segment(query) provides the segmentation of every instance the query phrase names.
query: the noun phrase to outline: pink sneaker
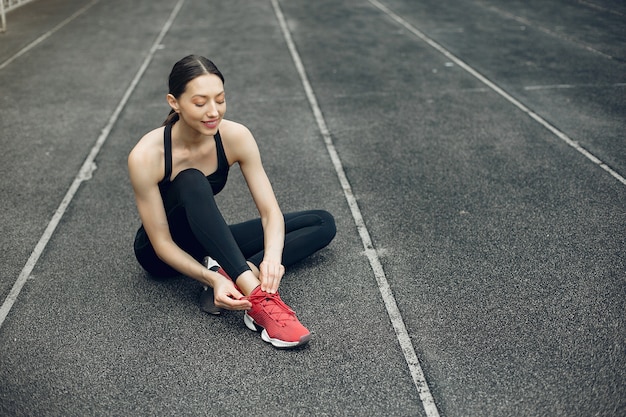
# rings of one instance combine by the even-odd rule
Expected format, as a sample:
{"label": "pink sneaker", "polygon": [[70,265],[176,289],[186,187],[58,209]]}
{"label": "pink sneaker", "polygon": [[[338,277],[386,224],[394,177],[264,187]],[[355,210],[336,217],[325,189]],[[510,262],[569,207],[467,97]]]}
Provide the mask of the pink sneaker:
{"label": "pink sneaker", "polygon": [[278,348],[291,348],[305,344],[311,339],[311,333],[300,323],[295,314],[281,299],[278,293],[270,294],[263,291],[259,285],[250,295],[246,297],[252,304],[252,308],[244,313],[244,322],[248,328],[254,331],[258,331],[257,326],[263,329],[261,333],[262,340],[269,343]]}

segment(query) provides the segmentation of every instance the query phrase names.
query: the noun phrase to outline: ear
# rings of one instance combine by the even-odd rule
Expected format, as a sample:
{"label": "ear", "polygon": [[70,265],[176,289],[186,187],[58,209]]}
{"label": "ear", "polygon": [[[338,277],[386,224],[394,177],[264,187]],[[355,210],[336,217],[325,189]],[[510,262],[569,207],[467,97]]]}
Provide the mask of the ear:
{"label": "ear", "polygon": [[169,105],[172,109],[173,110],[177,113],[179,112],[179,107],[177,99],[171,94],[167,94],[166,98]]}

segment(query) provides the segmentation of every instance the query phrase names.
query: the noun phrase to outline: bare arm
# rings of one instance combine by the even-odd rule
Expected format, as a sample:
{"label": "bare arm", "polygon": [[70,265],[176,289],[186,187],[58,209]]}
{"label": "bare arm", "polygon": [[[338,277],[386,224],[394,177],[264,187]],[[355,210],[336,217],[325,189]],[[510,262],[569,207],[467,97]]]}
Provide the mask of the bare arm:
{"label": "bare arm", "polygon": [[259,279],[263,290],[271,293],[276,292],[285,271],[282,260],[285,233],[284,226],[284,218],[272,188],[271,184],[262,164],[259,150],[254,138],[247,128],[237,124],[229,124],[224,133],[229,137],[228,151],[233,156],[233,160],[238,162],[261,218],[264,232],[264,258],[259,269]]}
{"label": "bare arm", "polygon": [[172,239],[165,211],[158,186],[158,183],[163,176],[163,151],[158,145],[159,138],[162,138],[162,130],[158,129],[145,136],[131,152],[128,159],[128,169],[140,217],[149,239],[158,257],[180,273],[195,279],[214,288],[216,296],[216,305],[231,309],[240,309],[249,308],[249,302],[237,299],[243,296],[235,288],[231,281],[214,272],[207,269],[177,245]]}

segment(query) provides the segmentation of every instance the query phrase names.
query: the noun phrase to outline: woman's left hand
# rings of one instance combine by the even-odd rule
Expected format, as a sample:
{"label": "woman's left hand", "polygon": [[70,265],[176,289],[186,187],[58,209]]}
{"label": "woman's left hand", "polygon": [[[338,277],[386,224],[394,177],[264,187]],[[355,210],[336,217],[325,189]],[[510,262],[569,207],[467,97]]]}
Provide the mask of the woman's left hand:
{"label": "woman's left hand", "polygon": [[266,260],[263,260],[259,267],[259,280],[261,283],[261,289],[269,293],[276,293],[279,286],[281,280],[285,272],[284,266],[279,262],[274,262]]}

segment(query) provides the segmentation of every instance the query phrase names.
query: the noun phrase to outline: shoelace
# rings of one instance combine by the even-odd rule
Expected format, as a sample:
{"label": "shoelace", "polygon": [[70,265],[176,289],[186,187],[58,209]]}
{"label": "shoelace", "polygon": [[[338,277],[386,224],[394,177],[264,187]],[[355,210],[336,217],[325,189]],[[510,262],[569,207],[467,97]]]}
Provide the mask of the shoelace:
{"label": "shoelace", "polygon": [[287,321],[292,321],[295,317],[295,312],[287,305],[283,302],[278,293],[270,294],[264,291],[260,291],[255,294],[247,297],[252,303],[255,298],[256,302],[261,303],[265,308],[268,314],[276,321],[282,325]]}

